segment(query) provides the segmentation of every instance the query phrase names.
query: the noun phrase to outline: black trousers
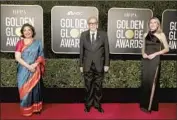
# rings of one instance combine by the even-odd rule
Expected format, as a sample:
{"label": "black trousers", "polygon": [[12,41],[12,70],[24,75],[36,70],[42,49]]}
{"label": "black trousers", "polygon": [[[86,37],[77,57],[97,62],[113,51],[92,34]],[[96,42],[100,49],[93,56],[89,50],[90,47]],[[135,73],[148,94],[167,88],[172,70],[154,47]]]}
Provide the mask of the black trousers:
{"label": "black trousers", "polygon": [[86,92],[85,103],[85,107],[89,107],[94,106],[96,108],[102,107],[101,106],[101,105],[100,101],[102,97],[102,83],[104,76],[104,72],[99,72],[97,71],[94,63],[92,62],[90,69],[88,72],[84,72],[85,88]]}

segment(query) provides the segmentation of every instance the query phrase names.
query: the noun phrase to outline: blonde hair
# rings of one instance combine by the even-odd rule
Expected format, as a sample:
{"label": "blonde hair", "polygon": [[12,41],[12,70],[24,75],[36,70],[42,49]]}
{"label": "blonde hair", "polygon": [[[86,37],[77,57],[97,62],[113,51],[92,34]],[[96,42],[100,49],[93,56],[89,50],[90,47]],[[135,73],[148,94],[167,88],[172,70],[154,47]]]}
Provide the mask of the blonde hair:
{"label": "blonde hair", "polygon": [[150,26],[149,28],[150,21],[153,19],[156,20],[156,21],[158,25],[157,31],[155,32],[159,33],[163,33],[162,32],[160,21],[157,17],[153,17],[148,21],[147,28],[147,34],[150,30]]}

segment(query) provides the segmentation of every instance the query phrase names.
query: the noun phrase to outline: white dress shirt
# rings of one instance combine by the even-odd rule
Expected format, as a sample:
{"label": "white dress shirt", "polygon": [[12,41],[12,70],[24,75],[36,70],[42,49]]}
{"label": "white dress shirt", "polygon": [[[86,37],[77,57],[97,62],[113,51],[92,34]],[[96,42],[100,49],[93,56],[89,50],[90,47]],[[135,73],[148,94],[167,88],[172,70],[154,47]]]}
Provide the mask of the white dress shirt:
{"label": "white dress shirt", "polygon": [[98,31],[92,32],[91,30],[90,33],[90,39],[92,43],[92,34],[94,33],[94,40],[96,40],[97,32]]}

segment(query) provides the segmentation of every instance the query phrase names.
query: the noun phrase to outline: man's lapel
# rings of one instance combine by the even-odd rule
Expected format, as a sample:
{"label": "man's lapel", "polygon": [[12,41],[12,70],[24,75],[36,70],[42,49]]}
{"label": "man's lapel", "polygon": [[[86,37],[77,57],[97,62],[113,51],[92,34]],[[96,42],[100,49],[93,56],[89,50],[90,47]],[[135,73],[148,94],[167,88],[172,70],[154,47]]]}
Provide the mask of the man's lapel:
{"label": "man's lapel", "polygon": [[91,42],[90,35],[90,31],[88,30],[86,34],[86,39],[89,44],[89,46],[91,46]]}

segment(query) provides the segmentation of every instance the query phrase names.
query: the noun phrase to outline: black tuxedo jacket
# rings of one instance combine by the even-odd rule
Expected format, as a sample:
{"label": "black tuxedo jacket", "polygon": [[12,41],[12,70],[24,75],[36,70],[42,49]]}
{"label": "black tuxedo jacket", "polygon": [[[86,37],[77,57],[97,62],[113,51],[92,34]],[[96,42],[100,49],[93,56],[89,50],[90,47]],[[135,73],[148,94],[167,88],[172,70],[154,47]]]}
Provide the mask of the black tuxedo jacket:
{"label": "black tuxedo jacket", "polygon": [[109,46],[107,33],[103,31],[99,31],[98,29],[97,34],[96,40],[93,46],[91,43],[90,36],[90,32],[89,30],[81,33],[80,42],[80,67],[83,67],[84,72],[86,72],[90,70],[91,63],[93,62],[94,63],[96,68],[98,72],[103,72],[104,68],[104,66],[108,66],[110,65],[109,56]]}

